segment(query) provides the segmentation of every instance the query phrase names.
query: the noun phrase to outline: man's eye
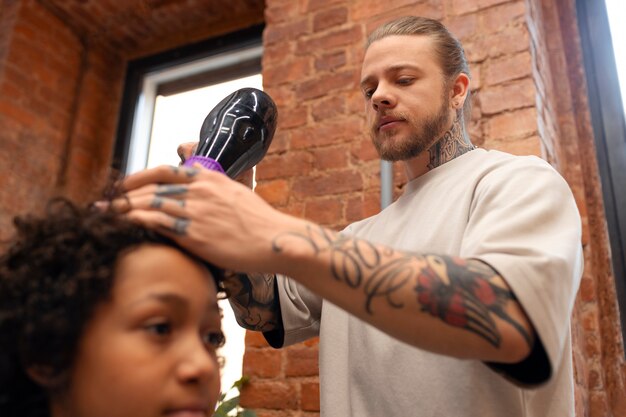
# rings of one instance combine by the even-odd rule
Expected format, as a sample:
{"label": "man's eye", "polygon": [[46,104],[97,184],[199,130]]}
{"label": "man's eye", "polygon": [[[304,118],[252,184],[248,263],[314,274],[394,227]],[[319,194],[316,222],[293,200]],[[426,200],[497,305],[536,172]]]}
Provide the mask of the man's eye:
{"label": "man's eye", "polygon": [[212,331],[214,332],[208,332],[204,337],[204,343],[208,346],[214,349],[221,348],[225,343],[225,335],[220,331],[216,332]]}
{"label": "man's eye", "polygon": [[371,98],[374,92],[374,89],[365,89],[367,90],[363,90],[363,94],[365,98]]}
{"label": "man's eye", "polygon": [[166,322],[159,322],[157,323],[153,323],[146,326],[145,327],[146,330],[151,333],[156,335],[161,336],[169,335],[172,331],[172,327],[170,323]]}
{"label": "man's eye", "polygon": [[401,85],[408,85],[412,83],[414,79],[412,78],[401,78],[397,80],[397,83]]}

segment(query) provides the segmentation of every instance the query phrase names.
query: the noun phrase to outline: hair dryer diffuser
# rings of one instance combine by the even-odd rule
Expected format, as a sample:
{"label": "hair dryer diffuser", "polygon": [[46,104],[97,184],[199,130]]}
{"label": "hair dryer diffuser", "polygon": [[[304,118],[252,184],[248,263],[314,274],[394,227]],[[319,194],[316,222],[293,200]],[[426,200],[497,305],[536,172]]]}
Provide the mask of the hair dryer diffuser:
{"label": "hair dryer diffuser", "polygon": [[226,97],[212,109],[203,122],[200,132],[200,140],[194,155],[185,162],[184,166],[191,166],[195,163],[200,163],[206,168],[226,173],[229,177],[234,178],[244,171],[253,167],[264,157],[271,143],[275,131],[277,120],[277,110],[275,104],[269,95],[255,88],[245,88],[238,90]]}

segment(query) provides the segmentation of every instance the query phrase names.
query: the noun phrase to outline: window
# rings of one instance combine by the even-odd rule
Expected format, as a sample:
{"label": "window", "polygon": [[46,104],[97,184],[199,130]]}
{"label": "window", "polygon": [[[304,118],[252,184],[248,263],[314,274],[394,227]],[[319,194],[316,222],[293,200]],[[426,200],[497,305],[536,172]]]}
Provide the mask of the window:
{"label": "window", "polygon": [[[126,174],[162,164],[178,165],[176,149],[179,143],[197,141],[202,122],[211,109],[224,97],[242,87],[254,87],[262,90],[261,65],[262,44],[261,37],[263,27],[259,26],[218,38],[138,60],[129,63],[126,80],[114,157],[114,168]],[[222,327],[226,336],[226,344],[221,353],[225,360],[222,376],[222,391],[226,392],[241,376],[245,332],[236,322],[227,300],[221,300],[220,305],[223,311]]]}

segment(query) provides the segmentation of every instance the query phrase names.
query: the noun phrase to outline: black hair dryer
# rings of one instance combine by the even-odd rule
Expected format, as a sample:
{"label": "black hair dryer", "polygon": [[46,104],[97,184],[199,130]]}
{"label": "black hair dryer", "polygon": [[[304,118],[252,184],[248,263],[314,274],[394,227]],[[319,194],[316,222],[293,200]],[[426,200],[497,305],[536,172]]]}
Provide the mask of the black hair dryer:
{"label": "black hair dryer", "polygon": [[262,91],[254,88],[244,88],[234,92],[226,97],[212,109],[205,119],[201,127],[199,144],[194,155],[184,162],[184,166],[191,166],[198,163],[207,168],[225,173],[231,178],[235,178],[244,171],[253,167],[264,157],[271,143],[277,125],[277,108],[271,97]]}

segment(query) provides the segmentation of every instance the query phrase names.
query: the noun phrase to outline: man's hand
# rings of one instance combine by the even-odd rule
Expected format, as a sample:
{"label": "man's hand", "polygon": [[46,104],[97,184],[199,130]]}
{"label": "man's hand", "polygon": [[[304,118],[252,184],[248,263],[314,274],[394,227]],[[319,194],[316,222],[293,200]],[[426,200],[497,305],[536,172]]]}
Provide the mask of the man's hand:
{"label": "man's hand", "polygon": [[278,230],[303,221],[278,212],[248,188],[230,179],[226,175],[198,167],[181,167],[162,166],[131,175],[121,182],[126,197],[113,201],[113,209],[127,213],[128,217],[171,238],[190,251],[211,263],[226,269],[243,272],[273,272],[277,269],[276,255],[272,248],[272,241]]}
{"label": "man's hand", "polygon": [[[182,166],[186,160],[190,158],[195,152],[198,144],[198,142],[186,142],[178,145],[177,151],[180,161],[179,166]],[[251,189],[253,188],[253,184],[254,172],[252,168],[241,173],[236,179],[237,181]]]}

